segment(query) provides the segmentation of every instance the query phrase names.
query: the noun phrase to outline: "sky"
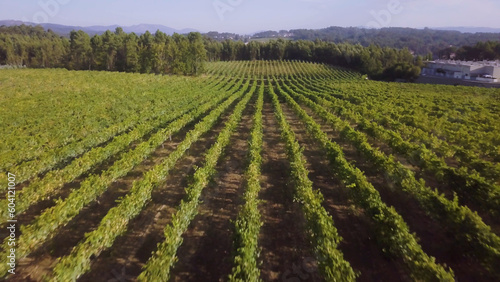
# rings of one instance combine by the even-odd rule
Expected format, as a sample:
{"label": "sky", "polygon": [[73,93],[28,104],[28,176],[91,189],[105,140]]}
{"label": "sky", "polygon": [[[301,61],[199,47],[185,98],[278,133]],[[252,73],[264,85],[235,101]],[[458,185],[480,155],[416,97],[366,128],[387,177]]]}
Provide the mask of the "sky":
{"label": "sky", "polygon": [[110,25],[116,24],[124,26],[139,24],[159,24],[178,29],[193,28],[203,32],[214,31],[247,34],[267,30],[285,30],[301,28],[316,29],[330,26],[407,27],[421,28],[426,27],[483,27],[500,28],[500,0],[494,0],[323,0],[147,0],[0,0],[0,20],[20,20],[39,23],[52,23],[77,26]]}

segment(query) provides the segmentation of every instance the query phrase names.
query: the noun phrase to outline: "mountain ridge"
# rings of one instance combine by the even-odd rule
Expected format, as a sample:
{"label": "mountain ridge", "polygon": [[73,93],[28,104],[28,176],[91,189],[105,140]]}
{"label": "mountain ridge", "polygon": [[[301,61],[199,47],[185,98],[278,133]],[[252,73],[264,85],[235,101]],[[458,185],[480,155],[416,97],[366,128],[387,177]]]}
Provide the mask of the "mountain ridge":
{"label": "mountain ridge", "polygon": [[45,30],[50,29],[56,33],[62,36],[68,36],[72,30],[82,30],[91,35],[100,34],[104,33],[108,30],[113,31],[118,27],[122,27],[125,33],[129,33],[133,32],[137,34],[142,34],[149,30],[150,33],[154,33],[159,30],[169,35],[171,35],[175,33],[184,34],[191,32],[197,32],[197,30],[191,28],[177,29],[162,25],[150,24],[140,24],[128,26],[114,25],[109,25],[105,26],[101,25],[85,26],[79,26],[65,25],[49,23],[44,23],[40,24],[29,22],[25,22],[17,20],[0,20],[0,26],[4,25],[6,26],[25,25],[36,26],[41,25]]}
{"label": "mountain ridge", "polygon": [[[24,24],[34,26],[40,25],[46,29],[51,29],[56,33],[63,36],[68,36],[72,30],[82,30],[92,35],[97,34],[101,34],[108,30],[113,31],[118,27],[122,27],[124,31],[128,33],[133,32],[137,34],[141,34],[147,31],[153,33],[159,30],[167,34],[171,35],[174,33],[185,34],[191,32],[202,32],[192,28],[175,29],[164,25],[156,24],[139,24],[127,26],[113,24],[115,25],[102,25],[82,26],[64,25],[62,24],[46,23],[39,24],[30,22],[24,22],[20,20],[0,20],[0,26],[4,25],[9,26],[20,25]],[[413,29],[419,29],[419,30],[427,28],[432,30],[453,31],[457,31],[463,33],[500,33],[500,28],[481,27],[462,26],[458,27],[438,27],[412,28]],[[264,30],[245,34],[248,35],[252,35],[261,33],[267,31]],[[318,28],[316,29],[306,29],[309,30],[321,30],[325,28]],[[366,27],[355,27],[359,29],[366,29]],[[217,31],[220,33],[225,33],[222,31]],[[347,29],[351,27],[343,27]],[[298,29],[290,29],[294,31]]]}
{"label": "mountain ridge", "polygon": [[458,31],[464,33],[500,33],[500,28],[480,27],[463,26],[459,27],[428,27],[431,29],[435,30],[454,31]]}

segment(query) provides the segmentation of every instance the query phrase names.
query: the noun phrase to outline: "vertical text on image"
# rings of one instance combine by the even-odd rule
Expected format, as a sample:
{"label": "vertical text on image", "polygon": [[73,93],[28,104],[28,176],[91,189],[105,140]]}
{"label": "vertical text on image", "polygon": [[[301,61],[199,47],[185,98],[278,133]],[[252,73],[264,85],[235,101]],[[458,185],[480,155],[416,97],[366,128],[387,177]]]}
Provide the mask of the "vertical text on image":
{"label": "vertical text on image", "polygon": [[8,201],[8,217],[9,215],[7,230],[8,228],[9,235],[7,241],[7,243],[10,248],[7,253],[8,253],[7,258],[9,268],[8,272],[11,274],[15,274],[16,262],[16,228],[17,220],[15,220],[16,204],[16,177],[13,173],[8,173],[8,188],[7,193],[8,193],[7,197]]}

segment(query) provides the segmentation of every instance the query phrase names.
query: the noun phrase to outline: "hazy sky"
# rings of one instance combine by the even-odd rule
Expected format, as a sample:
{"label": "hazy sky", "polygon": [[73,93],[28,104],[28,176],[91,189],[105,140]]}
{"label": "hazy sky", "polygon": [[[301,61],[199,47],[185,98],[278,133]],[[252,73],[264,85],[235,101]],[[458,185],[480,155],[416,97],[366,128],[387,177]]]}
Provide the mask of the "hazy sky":
{"label": "hazy sky", "polygon": [[204,32],[211,31],[225,31],[239,33],[250,33],[258,31],[303,28],[321,28],[331,26],[369,26],[436,27],[459,26],[490,27],[500,28],[500,0],[336,0],[168,0],[0,0],[0,19],[5,20],[9,19],[85,26],[118,24],[126,26],[143,23],[160,24],[179,29],[191,27]]}

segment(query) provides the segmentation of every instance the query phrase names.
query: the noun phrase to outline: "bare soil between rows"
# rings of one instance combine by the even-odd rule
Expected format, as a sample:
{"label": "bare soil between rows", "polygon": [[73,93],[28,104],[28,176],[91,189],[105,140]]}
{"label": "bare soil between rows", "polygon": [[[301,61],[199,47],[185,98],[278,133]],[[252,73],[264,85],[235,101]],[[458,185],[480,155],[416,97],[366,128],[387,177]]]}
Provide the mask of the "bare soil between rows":
{"label": "bare soil between rows", "polygon": [[390,180],[385,173],[364,158],[361,153],[357,151],[355,147],[339,136],[339,133],[334,131],[331,126],[325,123],[306,106],[301,105],[304,110],[321,126],[323,131],[327,133],[330,139],[342,146],[346,159],[356,165],[359,169],[363,171],[367,178],[379,192],[383,201],[389,206],[393,206],[396,210],[403,218],[410,228],[410,232],[415,232],[423,249],[428,255],[435,257],[437,262],[452,268],[457,279],[465,281],[491,281],[492,278],[480,264],[477,260],[470,256],[463,254],[467,252],[467,246],[461,246],[454,240],[454,234],[439,222],[428,216],[416,199],[404,191]]}
{"label": "bare soil between rows", "polygon": [[[78,244],[84,238],[85,234],[97,228],[101,220],[112,207],[116,206],[116,200],[126,195],[132,186],[133,182],[142,177],[143,173],[159,163],[173,151],[184,138],[187,132],[193,128],[196,122],[192,122],[157,148],[148,158],[125,176],[114,182],[98,200],[87,206],[67,225],[60,228],[55,237],[49,240],[29,256],[19,261],[19,272],[12,278],[24,281],[34,280],[38,281],[52,270],[58,258],[69,254],[72,248]],[[143,263],[150,257],[151,253],[156,247],[156,243],[150,243],[155,241],[155,236],[148,235],[144,231],[150,229],[151,222],[156,223],[160,217],[170,219],[171,213],[184,195],[184,187],[174,187],[182,185],[178,178],[184,178],[192,172],[194,163],[201,162],[202,153],[215,141],[216,135],[224,125],[224,120],[227,116],[227,112],[213,129],[199,139],[176,165],[170,175],[174,175],[173,184],[173,193],[158,195],[157,191],[163,191],[158,188],[154,190],[153,199],[158,198],[169,201],[175,201],[177,195],[178,201],[170,205],[171,209],[165,208],[170,206],[164,203],[145,210],[138,217],[131,222],[128,230],[132,230],[139,242],[131,242],[121,243],[122,237],[133,236],[128,233],[120,237],[111,249],[104,252],[93,262],[93,267],[101,267],[107,264],[99,260],[111,257],[119,261],[119,251],[115,250],[115,246],[141,246],[145,243],[148,247],[143,256]],[[91,273],[96,274],[90,280],[101,280],[105,277],[113,279],[116,271],[121,272],[123,265],[131,265],[132,258],[115,267],[106,267]],[[156,229],[161,230],[165,224],[160,221]],[[155,209],[152,216],[145,216],[145,214]],[[85,276],[93,276],[87,273],[81,280],[86,281]],[[156,236],[157,242],[161,241],[162,237]],[[156,213],[163,211],[163,217]],[[135,269],[140,270],[142,265]]]}
{"label": "bare soil between rows", "polygon": [[172,281],[226,281],[233,265],[233,247],[234,225],[239,208],[243,203],[242,197],[244,192],[244,173],[247,163],[249,133],[252,127],[252,118],[254,111],[253,105],[256,97],[255,93],[243,113],[242,119],[232,135],[229,143],[217,165],[216,174],[209,185],[203,190],[197,216],[193,220],[188,230],[183,236],[183,243],[177,252],[179,260],[172,272]]}
{"label": "bare soil between rows", "polygon": [[[357,280],[362,281],[411,281],[405,271],[404,265],[401,260],[392,259],[383,252],[377,244],[374,236],[373,225],[369,218],[364,215],[363,210],[356,207],[350,198],[349,192],[339,179],[334,176],[334,170],[316,141],[309,136],[304,125],[288,105],[282,102],[281,106],[286,117],[299,142],[304,149],[304,155],[308,165],[309,177],[313,184],[313,188],[319,190],[324,196],[324,207],[334,220],[334,224],[343,239],[339,246],[345,258],[360,275]],[[330,128],[324,127],[323,130],[331,135],[337,134]]]}
{"label": "bare soil between rows", "polygon": [[304,271],[303,266],[314,259],[311,245],[306,235],[306,224],[301,209],[300,204],[294,201],[293,196],[294,192],[290,177],[290,166],[286,156],[285,147],[280,137],[281,132],[275,117],[269,95],[266,95],[263,110],[263,149],[262,154],[263,158],[261,182],[262,187],[259,197],[263,202],[260,207],[262,224],[259,240],[259,245],[262,249],[260,259],[262,263],[261,268],[261,278],[265,281],[295,281],[291,279],[299,279],[297,272],[301,272],[306,280],[294,280],[297,281],[321,281],[317,269],[308,269],[312,272]]}
{"label": "bare soil between rows", "polygon": [[[226,281],[233,267],[234,249],[233,243],[234,221],[243,202],[242,197],[245,187],[244,173],[247,165],[248,143],[256,97],[256,93],[243,113],[242,120],[233,134],[223,156],[219,161],[212,181],[203,191],[197,215],[183,236],[183,243],[177,252],[179,260],[172,270],[172,281]],[[290,167],[269,96],[266,94],[263,112],[263,157],[260,198],[262,202],[259,207],[263,224],[259,237],[261,278],[265,281],[322,281],[307,230],[300,203],[294,200],[294,189],[290,176]],[[93,259],[92,269],[78,281],[120,281],[135,280],[159,243],[164,240],[163,232],[184,196],[196,166],[202,166],[205,152],[214,143],[232,111],[227,111],[210,132],[203,135],[177,163],[163,184],[153,191],[152,199],[138,216],[129,223],[127,233],[117,239],[112,247]],[[321,148],[307,133],[304,125],[288,106],[282,101],[283,111],[304,150],[304,155],[314,189],[318,189],[324,196],[324,207],[332,217],[339,233],[343,239],[339,246],[345,258],[360,275],[357,281],[412,281],[402,260],[386,254],[376,242],[374,222],[364,214],[363,210],[355,206],[345,185],[339,180]],[[398,187],[377,167],[368,161],[347,141],[306,107],[301,106],[321,127],[331,140],[338,143],[343,149],[346,159],[362,170],[388,206],[393,206],[417,235],[425,252],[436,258],[437,262],[451,267],[459,281],[494,281],[493,277],[472,257],[467,255],[467,247],[457,244],[450,230],[426,214],[418,202]],[[85,234],[97,228],[101,220],[112,207],[116,206],[116,200],[129,192],[133,182],[171,153],[184,138],[187,132],[195,126],[191,123],[161,146],[148,158],[127,175],[117,181],[95,202],[87,206],[68,224],[58,230],[57,234],[29,256],[19,261],[17,274],[11,277],[11,281],[41,281],[45,275],[51,272],[58,258],[69,254],[74,246],[85,238]],[[45,209],[55,204],[53,199],[67,197],[72,190],[77,189],[88,173],[58,191],[54,197],[41,201],[19,216],[19,224],[28,224]],[[387,153],[393,152],[385,145],[369,139],[371,144]],[[396,156],[404,165],[418,173],[418,169],[401,156]],[[91,172],[100,173],[111,165],[113,158]],[[441,185],[431,176],[423,175],[432,188]],[[0,235],[7,236],[4,229]]]}

